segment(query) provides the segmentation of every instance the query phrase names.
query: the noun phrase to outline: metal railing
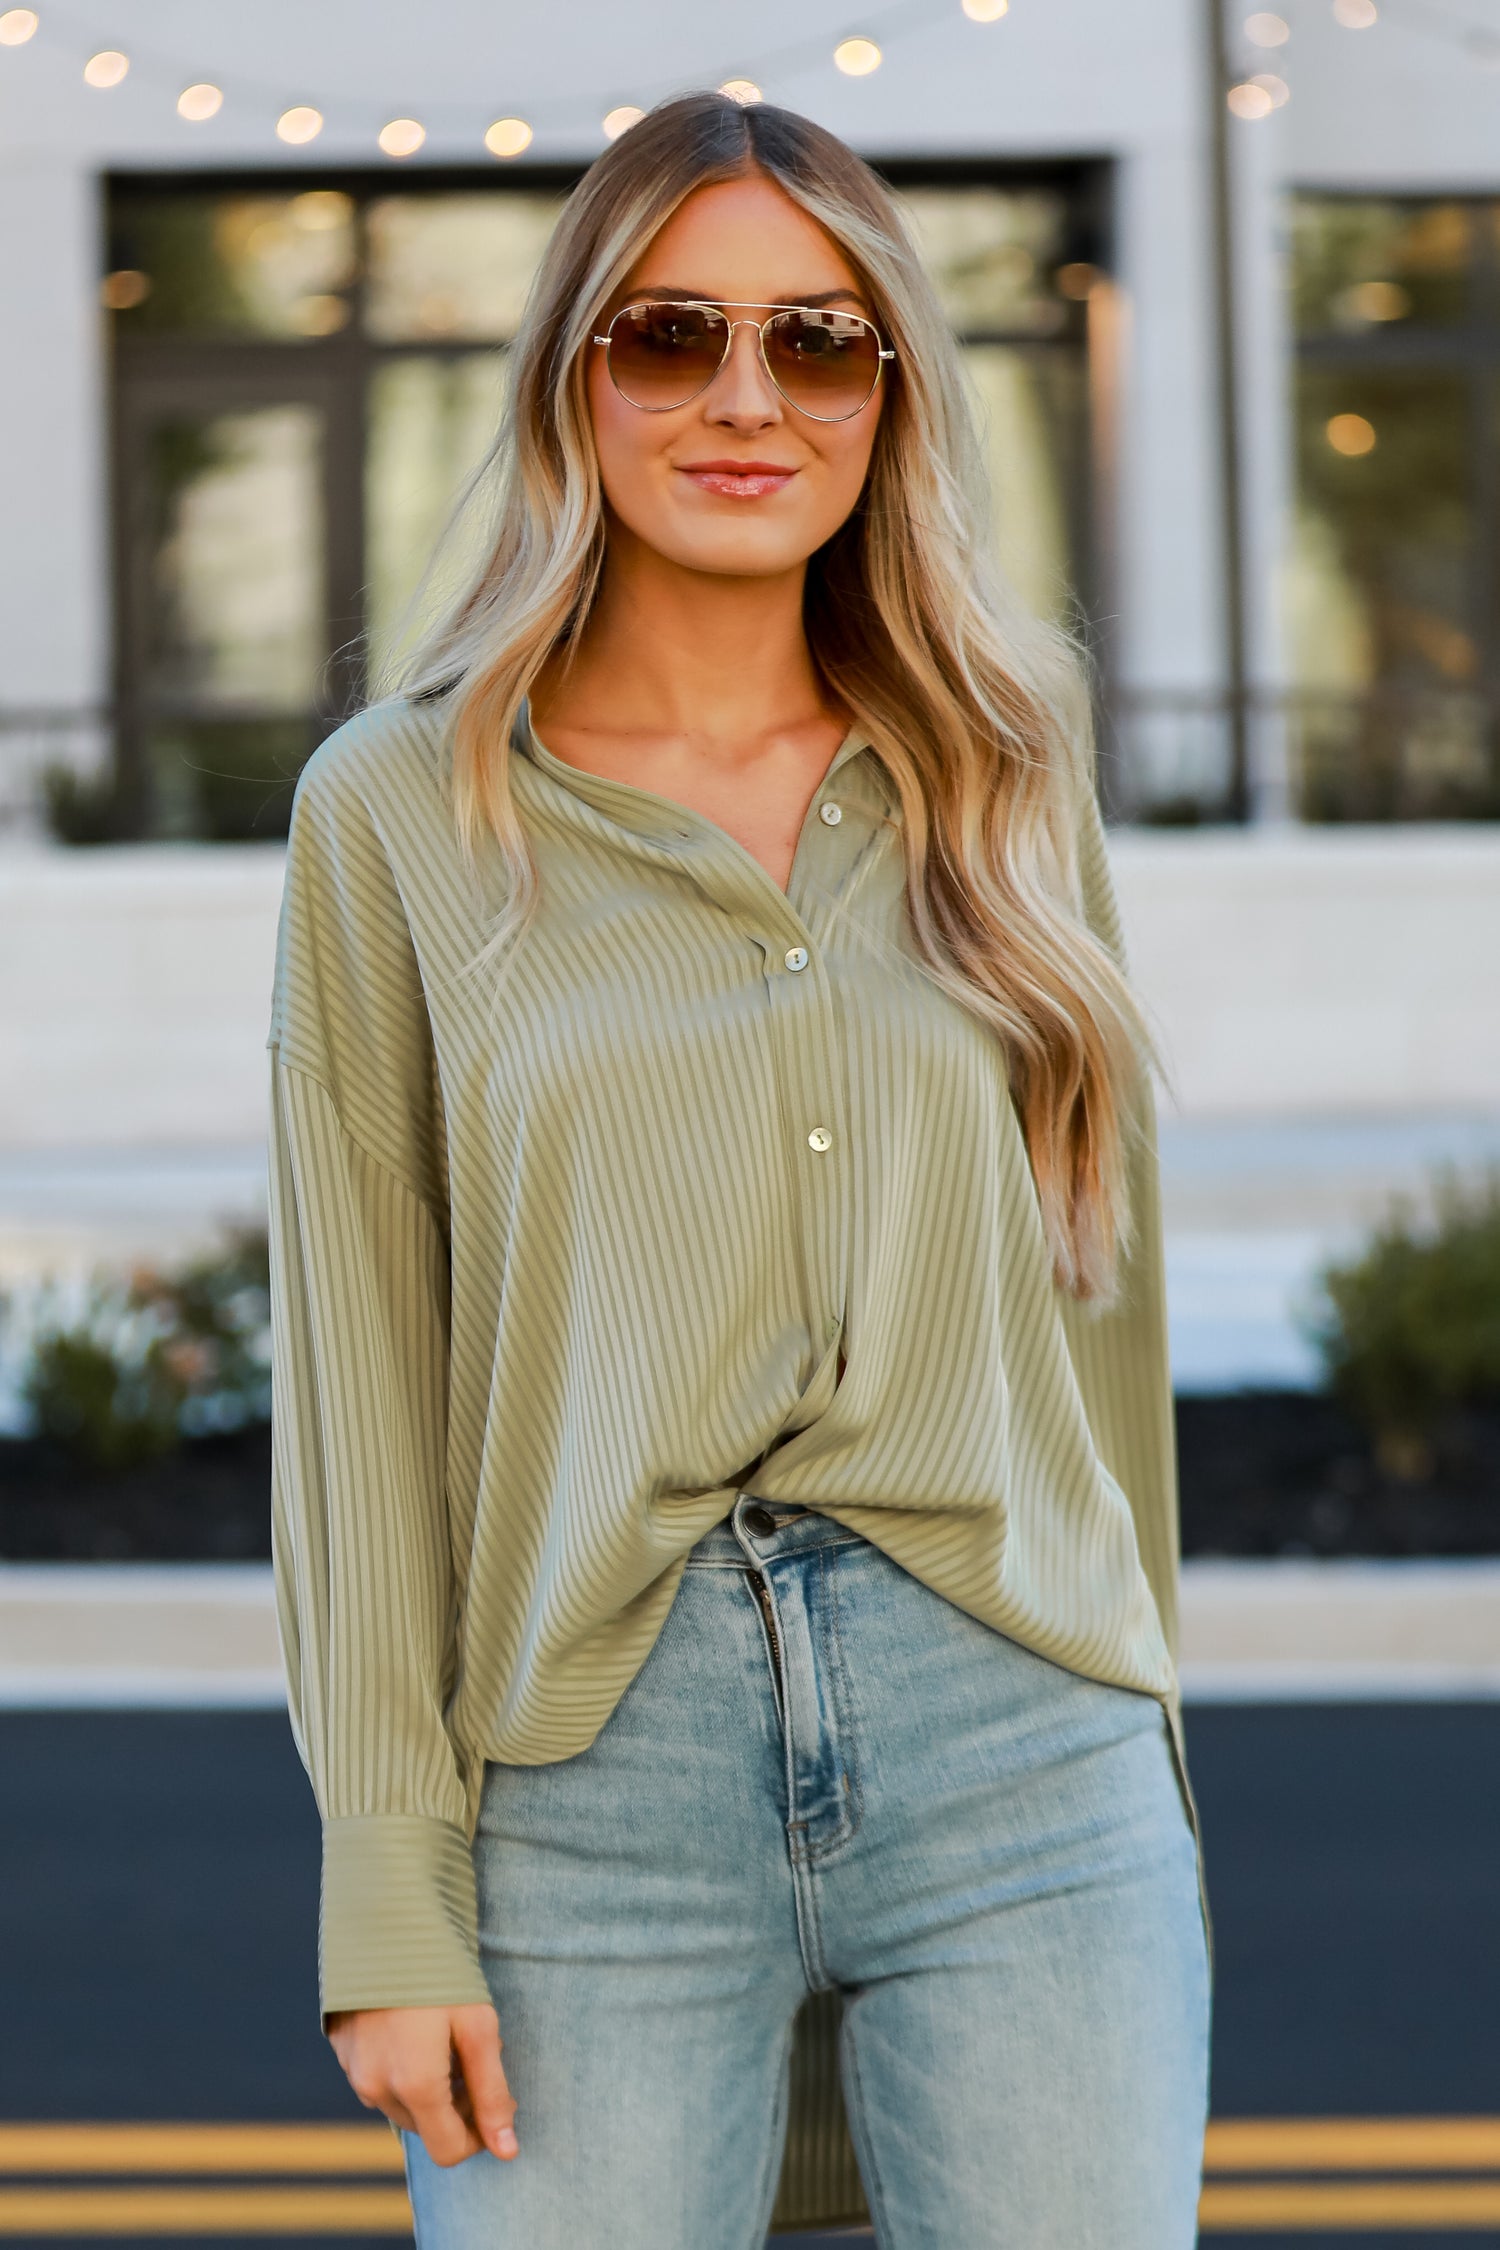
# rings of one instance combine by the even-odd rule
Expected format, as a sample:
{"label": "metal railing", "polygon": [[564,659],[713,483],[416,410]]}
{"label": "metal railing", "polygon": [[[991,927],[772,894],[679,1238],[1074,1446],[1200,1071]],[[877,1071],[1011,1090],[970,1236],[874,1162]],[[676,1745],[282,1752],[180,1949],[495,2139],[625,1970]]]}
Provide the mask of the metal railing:
{"label": "metal railing", "polygon": [[[1500,819],[1500,692],[1384,686],[1367,692],[1254,690],[1238,700],[1212,689],[1131,689],[1115,693],[1099,722],[1101,782],[1107,808],[1116,821],[1145,825],[1190,825],[1237,820],[1388,823]],[[96,841],[111,832],[108,787],[113,768],[114,723],[107,709],[84,707],[0,710],[0,836],[60,834],[65,841]]]}
{"label": "metal railing", "polygon": [[1100,725],[1101,765],[1106,798],[1115,817],[1132,823],[1169,825],[1222,820],[1391,823],[1500,819],[1500,692],[1388,685],[1366,691],[1253,689],[1239,700],[1214,690],[1135,690],[1116,693]]}

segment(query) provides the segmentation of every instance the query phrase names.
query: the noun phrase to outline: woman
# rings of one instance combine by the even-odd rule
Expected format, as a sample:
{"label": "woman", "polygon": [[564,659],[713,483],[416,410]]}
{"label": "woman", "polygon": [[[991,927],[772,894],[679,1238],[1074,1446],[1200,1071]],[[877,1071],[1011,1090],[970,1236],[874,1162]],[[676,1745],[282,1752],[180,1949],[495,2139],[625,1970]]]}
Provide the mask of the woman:
{"label": "woman", "polygon": [[[499,501],[486,560],[395,693],[319,749],[296,792],[272,1031],[276,1303],[276,1549],[294,1728],[324,1816],[321,2009],[354,2091],[401,2129],[422,2250],[751,2250],[769,2223],[870,2209],[880,2244],[1174,2250],[1193,2241],[1205,2097],[1208,1973],[1195,1823],[1180,1752],[1173,1666],[1175,1517],[1150,1099],[1089,780],[1085,689],[1067,643],[1008,604],[983,563],[974,453],[951,340],[887,193],[840,142],[790,113],[700,95],[663,105],[601,158],[568,202],[513,353],[507,425],[478,489]],[[858,2183],[839,2180],[843,2125],[808,2039],[832,2009]]]}

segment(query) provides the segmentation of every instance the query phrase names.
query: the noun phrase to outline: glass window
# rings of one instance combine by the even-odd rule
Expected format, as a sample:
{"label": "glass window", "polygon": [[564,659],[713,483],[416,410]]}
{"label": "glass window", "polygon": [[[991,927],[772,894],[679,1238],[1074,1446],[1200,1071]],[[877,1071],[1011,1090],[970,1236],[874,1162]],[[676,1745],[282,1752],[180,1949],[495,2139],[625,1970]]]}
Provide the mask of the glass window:
{"label": "glass window", "polygon": [[349,194],[318,188],[293,195],[131,195],[116,206],[111,233],[112,269],[106,291],[122,333],[314,337],[335,334],[351,317],[347,292],[356,276],[355,205]]}
{"label": "glass window", "polygon": [[[280,403],[245,411],[161,419],[147,432],[144,494],[150,575],[142,687],[144,734],[156,831],[165,834],[252,835],[268,800],[286,795],[308,750],[326,643],[322,540],[322,416],[310,405]],[[276,806],[267,833],[285,824],[285,805]]]}
{"label": "glass window", "polygon": [[365,323],[370,336],[384,342],[424,342],[439,338],[505,341],[515,334],[529,286],[562,204],[558,196],[520,192],[380,197],[368,207],[369,268]]}
{"label": "glass window", "polygon": [[1475,231],[1470,208],[1462,202],[1298,196],[1292,206],[1292,265],[1296,325],[1304,333],[1329,332],[1362,333],[1400,323],[1450,325],[1466,320],[1470,304],[1470,273]]}
{"label": "glass window", "polygon": [[[367,592],[372,659],[377,667],[386,661],[403,635],[404,614],[457,498],[493,443],[500,413],[503,355],[494,351],[456,356],[401,355],[376,368],[370,383],[366,465]],[[481,517],[471,514],[462,527],[464,538],[445,553],[438,593],[480,557]]]}
{"label": "glass window", "polygon": [[1305,813],[1326,818],[1454,817],[1500,809],[1492,734],[1482,689],[1481,621],[1476,612],[1475,550],[1478,535],[1473,468],[1475,445],[1468,379],[1460,373],[1314,364],[1302,367],[1297,385],[1298,505],[1289,601]]}
{"label": "glass window", "polygon": [[1069,306],[1057,289],[1056,270],[1066,258],[1068,210],[1064,196],[1054,191],[967,187],[905,187],[899,194],[950,321],[959,333],[1054,334],[1066,325]]}
{"label": "glass window", "polygon": [[1023,601],[1040,614],[1061,617],[1069,612],[1074,590],[1075,560],[1072,550],[1072,489],[1080,468],[1085,425],[1082,369],[1071,356],[1034,353],[1014,346],[975,344],[964,346],[964,359],[976,394],[995,517],[995,535],[1001,566]]}

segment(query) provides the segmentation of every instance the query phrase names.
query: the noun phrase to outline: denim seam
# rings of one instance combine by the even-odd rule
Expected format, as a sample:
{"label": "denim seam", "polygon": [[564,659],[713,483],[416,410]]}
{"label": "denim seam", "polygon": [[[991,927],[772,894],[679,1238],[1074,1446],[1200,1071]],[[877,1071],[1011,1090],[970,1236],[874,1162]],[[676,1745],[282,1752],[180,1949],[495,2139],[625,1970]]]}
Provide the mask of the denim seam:
{"label": "denim seam", "polygon": [[842,2042],[849,2061],[848,2082],[845,2089],[847,2114],[878,2250],[887,2250],[895,2239],[889,2221],[888,2202],[876,2155],[874,2137],[870,2129],[869,2109],[861,2076],[858,2049],[853,2026],[846,2011],[842,2027]]}
{"label": "denim seam", "polygon": [[777,2080],[777,2096],[762,2174],[759,2199],[756,2206],[759,2215],[749,2239],[752,2250],[760,2250],[766,2239],[779,2188],[789,2121],[789,2079],[795,2024],[794,2019],[788,2023],[783,2038],[781,2062]]}

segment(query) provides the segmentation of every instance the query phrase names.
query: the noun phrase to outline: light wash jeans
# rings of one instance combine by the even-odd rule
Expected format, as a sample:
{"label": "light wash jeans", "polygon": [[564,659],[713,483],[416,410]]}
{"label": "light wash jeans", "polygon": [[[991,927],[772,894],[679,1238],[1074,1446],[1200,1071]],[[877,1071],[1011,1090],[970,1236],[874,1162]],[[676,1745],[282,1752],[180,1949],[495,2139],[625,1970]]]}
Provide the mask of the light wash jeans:
{"label": "light wash jeans", "polygon": [[[844,1988],[841,2073],[852,2134],[880,2250],[1187,2250],[1193,2244],[1207,2098],[1209,1978],[1194,1842],[1160,1705],[1066,1671],[969,1617],[855,1534],[813,1511],[768,1510],[742,1493],[731,1516],[697,1543],[659,1640],[592,1747],[562,1763],[488,1767],[475,1849],[482,1947],[518,2113],[519,2156],[435,2167],[413,2134],[404,2135],[419,2250],[759,2250],[778,2184],[792,2019],[810,1988]],[[753,1573],[769,1588],[780,1650],[775,1660]]]}

